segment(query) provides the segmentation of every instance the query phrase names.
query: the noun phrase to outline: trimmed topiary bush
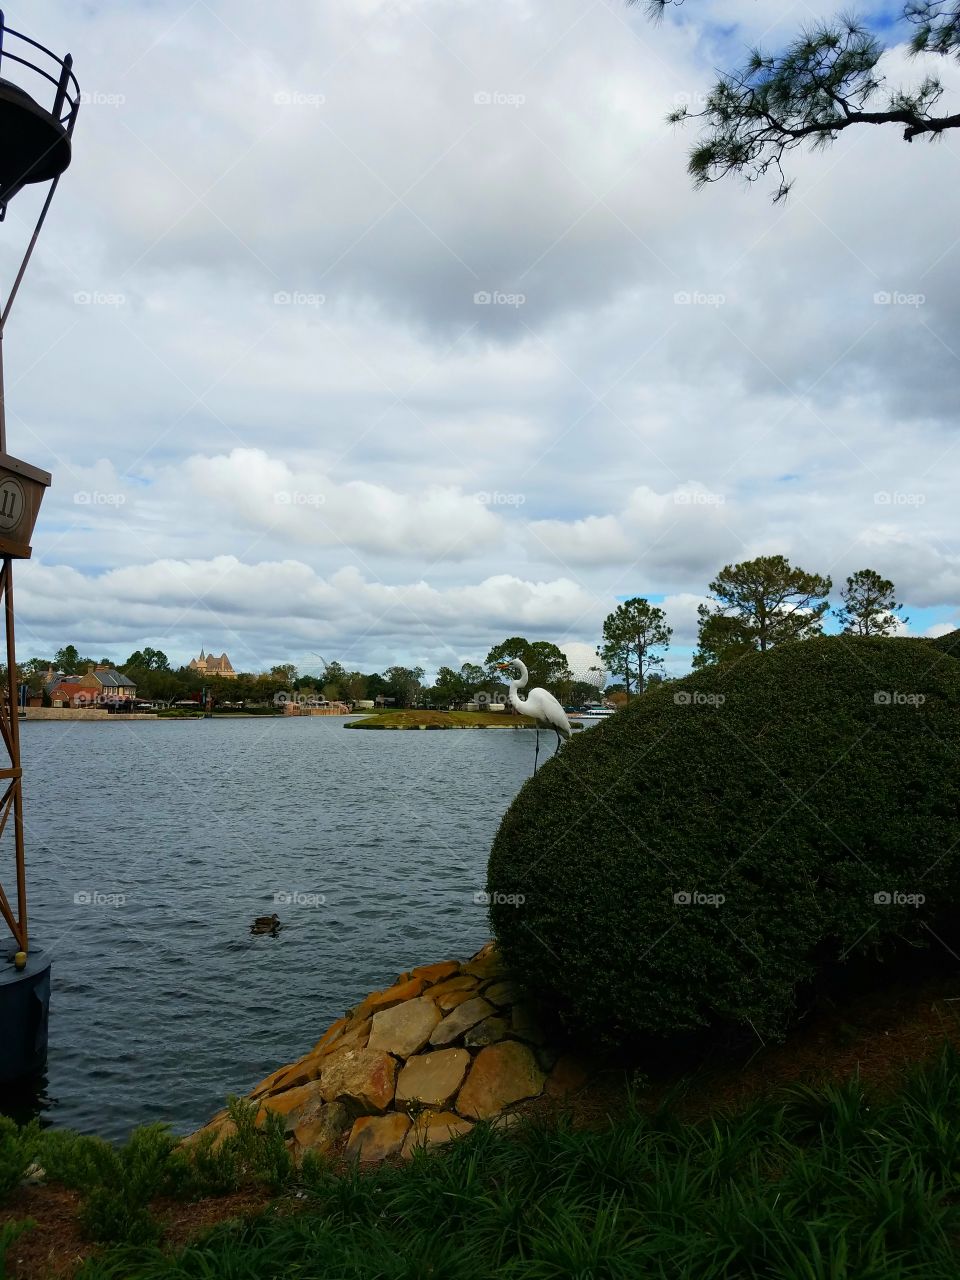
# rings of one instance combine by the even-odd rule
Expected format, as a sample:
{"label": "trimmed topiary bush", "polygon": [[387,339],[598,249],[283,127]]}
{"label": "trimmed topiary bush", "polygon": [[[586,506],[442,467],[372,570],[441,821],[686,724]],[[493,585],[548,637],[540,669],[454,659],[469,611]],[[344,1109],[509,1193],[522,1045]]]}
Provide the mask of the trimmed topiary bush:
{"label": "trimmed topiary bush", "polygon": [[960,656],[960,628],[927,642],[934,647],[956,658]]}
{"label": "trimmed topiary bush", "polygon": [[492,923],[506,962],[571,1029],[619,1042],[725,1024],[752,1027],[764,1038],[783,1035],[801,986],[828,964],[859,954],[889,955],[902,940],[937,947],[938,922],[954,917],[960,900],[960,662],[923,641],[836,636],[789,645],[652,688],[623,711],[578,737],[525,784],[501,823],[488,864]]}

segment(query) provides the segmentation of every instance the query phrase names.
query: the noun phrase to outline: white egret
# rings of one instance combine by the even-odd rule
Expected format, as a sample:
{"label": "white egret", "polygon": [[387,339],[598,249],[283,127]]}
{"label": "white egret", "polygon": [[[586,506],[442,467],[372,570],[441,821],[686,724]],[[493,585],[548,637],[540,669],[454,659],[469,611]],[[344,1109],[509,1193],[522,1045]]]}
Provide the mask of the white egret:
{"label": "white egret", "polygon": [[535,773],[537,769],[539,749],[539,728],[555,730],[557,736],[557,746],[555,753],[559,750],[562,740],[569,740],[571,736],[571,726],[562,706],[556,698],[545,689],[538,687],[529,690],[525,699],[520,698],[518,690],[526,686],[529,678],[528,670],[522,661],[515,659],[498,665],[498,669],[507,670],[512,667],[519,669],[520,680],[511,677],[509,681],[509,701],[518,713],[527,715],[536,721]]}

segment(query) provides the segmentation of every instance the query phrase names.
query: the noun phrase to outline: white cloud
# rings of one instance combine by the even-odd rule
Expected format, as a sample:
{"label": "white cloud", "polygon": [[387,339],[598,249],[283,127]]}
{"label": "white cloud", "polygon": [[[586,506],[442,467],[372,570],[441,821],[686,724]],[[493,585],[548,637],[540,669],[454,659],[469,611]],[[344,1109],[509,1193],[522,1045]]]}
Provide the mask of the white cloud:
{"label": "white cloud", "polygon": [[648,486],[638,486],[628,496],[625,508],[618,516],[589,516],[569,522],[548,519],[531,524],[531,535],[561,562],[586,565],[635,564],[658,578],[671,571],[685,573],[690,570],[716,564],[717,557],[737,550],[742,540],[731,530],[732,513],[727,509],[726,494],[713,491],[698,482],[688,482],[666,493],[657,493]]}
{"label": "white cloud", "polygon": [[[9,448],[54,472],[29,564],[19,568],[22,648],[71,641],[121,654],[128,637],[190,656],[221,622],[255,666],[318,643],[385,661],[482,656],[501,636],[522,630],[593,649],[605,614],[625,595],[666,596],[677,651],[694,639],[695,604],[722,563],[777,550],[836,579],[867,565],[894,579],[907,605],[955,613],[960,601],[960,558],[956,530],[959,264],[949,146],[903,145],[895,130],[850,131],[826,154],[793,156],[794,197],[773,209],[764,191],[725,183],[695,194],[684,171],[689,135],[662,124],[680,94],[697,94],[761,32],[769,45],[796,30],[797,14],[769,14],[748,0],[707,0],[654,29],[638,7],[567,0],[409,0],[276,9],[266,38],[261,8],[245,0],[192,6],[78,6],[52,0],[31,14],[32,34],[53,48],[72,47],[82,87],[124,100],[83,106],[74,153],[5,338]],[[37,193],[24,192],[10,205],[3,245],[26,238]],[[920,71],[897,51],[887,59],[893,80]],[[884,292],[924,297],[917,305],[874,302]],[[115,501],[76,502],[78,493],[114,495]],[[960,69],[937,67],[954,92]],[[477,304],[475,293],[515,295]]]}
{"label": "white cloud", "polygon": [[193,500],[207,499],[241,527],[265,531],[296,545],[319,545],[392,556],[422,556],[449,559],[468,559],[496,545],[501,539],[500,522],[483,499],[450,486],[427,486],[420,492],[403,494],[367,480],[353,480],[338,484],[313,466],[294,468],[261,450],[237,448],[228,455],[194,455],[185,460],[183,472],[193,491]]}
{"label": "white cloud", "polygon": [[421,580],[392,585],[366,579],[355,567],[344,568],[325,579],[300,560],[244,563],[229,555],[207,560],[163,560],[86,576],[67,566],[34,565],[23,575],[18,600],[24,624],[20,631],[23,651],[46,656],[61,643],[61,620],[66,613],[86,648],[109,642],[124,656],[148,637],[177,661],[193,655],[181,638],[185,633],[207,638],[208,645],[227,648],[238,669],[259,669],[266,659],[325,646],[350,654],[349,661],[379,669],[403,655],[427,665],[450,662],[462,652],[476,656],[476,637],[483,637],[483,651],[520,627],[536,639],[564,633],[571,621],[587,618],[586,629],[593,625],[599,602],[570,580],[530,581],[503,574],[441,590]]}

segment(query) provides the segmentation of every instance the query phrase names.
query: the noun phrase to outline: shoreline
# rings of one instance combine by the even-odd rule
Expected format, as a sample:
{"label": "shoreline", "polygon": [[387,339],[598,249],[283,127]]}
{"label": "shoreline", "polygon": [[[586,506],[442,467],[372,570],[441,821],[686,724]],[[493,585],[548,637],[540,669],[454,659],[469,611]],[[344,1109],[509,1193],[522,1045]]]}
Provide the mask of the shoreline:
{"label": "shoreline", "polygon": [[502,729],[524,730],[535,728],[535,724],[454,724],[381,724],[351,723],[342,727],[382,731],[448,731],[461,730]]}
{"label": "shoreline", "polygon": [[[212,719],[223,721],[247,719],[264,720],[297,719],[278,713],[233,712],[213,713],[208,716],[202,712],[171,715],[155,712],[125,713],[110,713],[103,711],[51,708],[31,708],[26,715],[22,714],[18,716],[20,723],[31,722],[45,722],[56,723],[86,721],[98,723],[140,721],[161,721],[170,722]],[[48,714],[37,715],[38,710]]]}
{"label": "shoreline", "polygon": [[[279,1066],[251,1089],[243,1100],[260,1129],[271,1113],[282,1121],[287,1148],[298,1165],[306,1153],[370,1164],[398,1158],[409,1159],[417,1148],[441,1146],[472,1130],[479,1121],[505,1128],[517,1121],[526,1107],[542,1100],[556,1102],[584,1087],[599,1064],[545,1026],[503,964],[493,940],[465,961],[452,960],[420,965],[402,973],[387,987],[370,993],[324,1030],[319,1040],[296,1061]],[[204,1141],[216,1146],[237,1132],[229,1106],[182,1140],[186,1148]]]}

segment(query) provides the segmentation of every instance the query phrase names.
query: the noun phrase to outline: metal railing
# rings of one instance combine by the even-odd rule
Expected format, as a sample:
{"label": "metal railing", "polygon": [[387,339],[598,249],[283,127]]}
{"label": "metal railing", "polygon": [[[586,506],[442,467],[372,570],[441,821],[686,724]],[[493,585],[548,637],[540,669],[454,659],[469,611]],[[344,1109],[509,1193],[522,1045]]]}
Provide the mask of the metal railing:
{"label": "metal railing", "polygon": [[[3,77],[4,63],[13,62],[40,76],[55,87],[55,98],[50,113],[64,129],[69,138],[72,134],[80,103],[80,88],[72,69],[73,61],[70,53],[61,58],[52,51],[30,37],[6,26],[4,15],[0,9],[0,77]],[[46,56],[56,68],[56,74],[52,74],[41,65],[13,51],[8,46],[12,39],[15,48],[21,47],[16,42],[33,49]]]}

